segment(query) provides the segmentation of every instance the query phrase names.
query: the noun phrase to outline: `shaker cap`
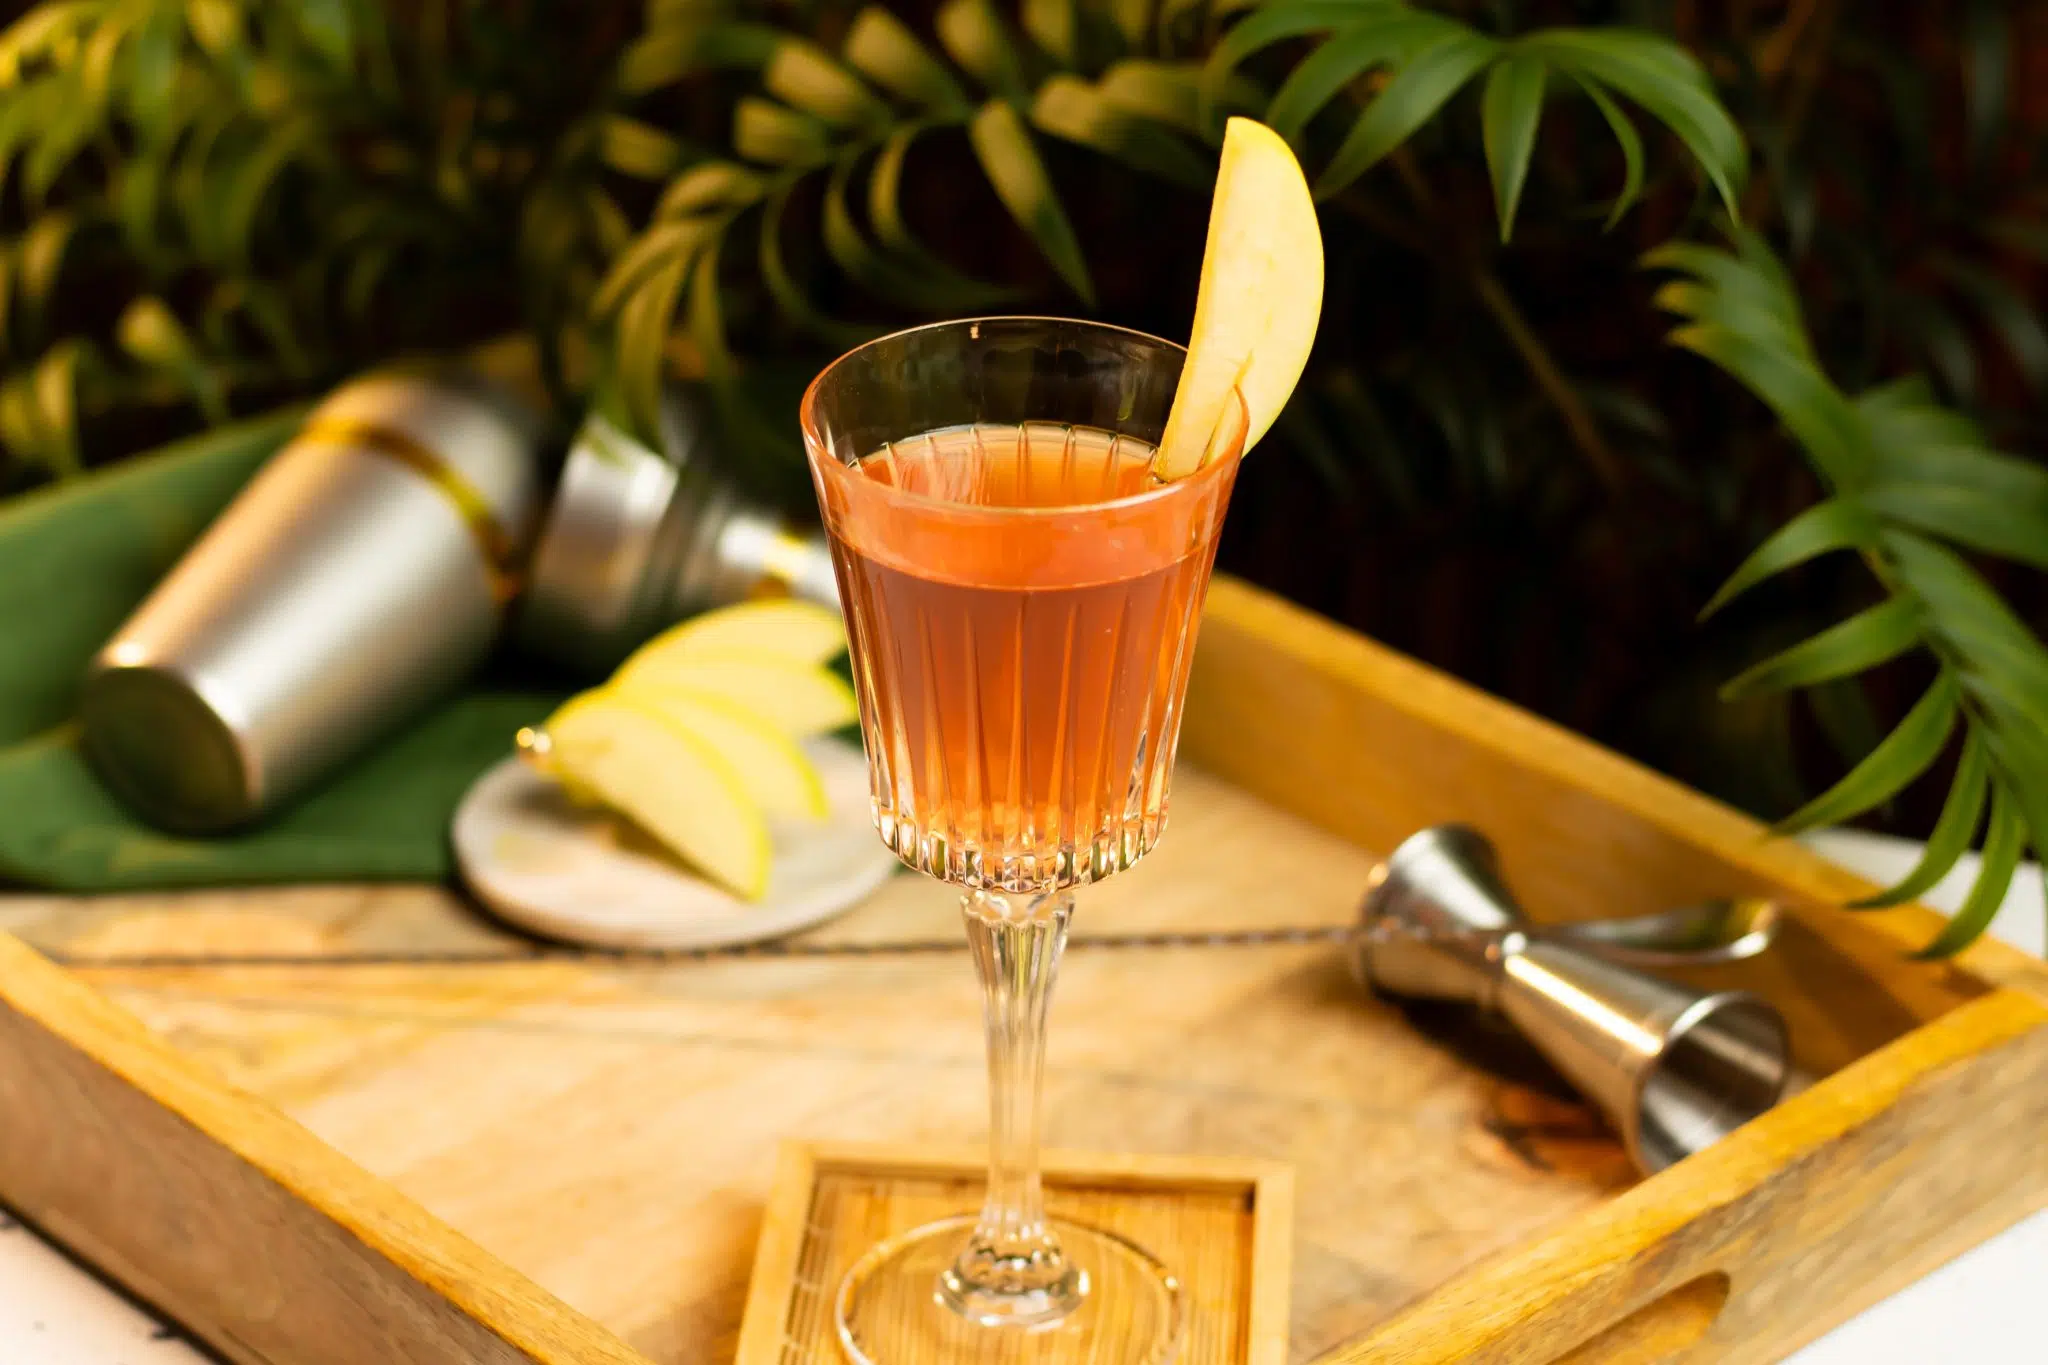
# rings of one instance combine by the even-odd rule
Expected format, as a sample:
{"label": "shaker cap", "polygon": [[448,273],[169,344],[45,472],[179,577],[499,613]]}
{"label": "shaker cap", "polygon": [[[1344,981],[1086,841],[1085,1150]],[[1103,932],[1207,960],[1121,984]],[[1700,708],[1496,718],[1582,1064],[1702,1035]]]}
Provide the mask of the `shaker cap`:
{"label": "shaker cap", "polygon": [[700,499],[686,496],[692,487],[704,492],[701,452],[702,426],[673,388],[663,395],[661,451],[650,447],[595,408],[574,437],[534,547],[514,632],[527,649],[592,671],[610,667],[668,621],[673,581],[687,552]]}

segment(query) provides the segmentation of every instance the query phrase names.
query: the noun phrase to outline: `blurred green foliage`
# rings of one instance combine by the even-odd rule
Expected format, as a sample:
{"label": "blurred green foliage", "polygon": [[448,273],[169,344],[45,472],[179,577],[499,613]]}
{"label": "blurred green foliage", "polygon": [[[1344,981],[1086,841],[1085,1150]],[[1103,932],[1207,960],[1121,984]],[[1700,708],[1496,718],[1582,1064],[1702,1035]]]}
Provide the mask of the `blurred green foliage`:
{"label": "blurred green foliage", "polygon": [[[1874,814],[1933,834],[1928,861],[1896,895],[1919,894],[1982,834],[1986,869],[1940,952],[1979,932],[2025,849],[2048,846],[2048,660],[2034,631],[2048,559],[2048,477],[2038,461],[2048,348],[2035,297],[2048,252],[2043,164],[2048,23],[2024,4],[1901,7],[1668,0],[1476,0],[1425,7],[1382,0],[957,0],[884,6],[808,0],[652,0],[644,5],[328,0],[50,0],[0,34],[0,490],[73,474],[103,454],[325,386],[382,358],[525,332],[565,400],[609,402],[644,423],[665,377],[703,384],[742,478],[793,498],[804,486],[788,402],[831,351],[906,322],[984,310],[1082,311],[1173,335],[1187,326],[1222,120],[1249,112],[1295,143],[1322,204],[1330,259],[1324,329],[1303,387],[1240,492],[1225,563],[1795,828]],[[1703,628],[1694,613],[1746,552]]]}

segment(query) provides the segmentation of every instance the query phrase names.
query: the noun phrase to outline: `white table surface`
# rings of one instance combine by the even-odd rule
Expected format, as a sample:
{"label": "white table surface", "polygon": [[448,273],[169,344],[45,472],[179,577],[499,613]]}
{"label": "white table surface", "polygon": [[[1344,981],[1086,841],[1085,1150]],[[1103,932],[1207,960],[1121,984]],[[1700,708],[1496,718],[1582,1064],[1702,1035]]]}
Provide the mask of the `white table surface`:
{"label": "white table surface", "polygon": [[[1944,1361],[1969,1361],[1976,1365],[2037,1365],[2048,1360],[2048,1317],[2033,1303],[2048,1256],[2048,1212],[2032,1217],[1890,1298],[1790,1358],[1794,1365],[1924,1365]],[[201,1365],[206,1358],[146,1313],[0,1211],[0,1361],[10,1365]],[[1811,840],[1824,854],[1882,883],[1896,880],[1918,858],[1917,844],[1848,832],[1824,832]],[[2038,866],[2023,867],[1992,931],[2015,945],[2040,955],[2044,939],[2043,885]],[[1958,906],[1976,869],[1973,858],[1924,899],[1940,909]]]}

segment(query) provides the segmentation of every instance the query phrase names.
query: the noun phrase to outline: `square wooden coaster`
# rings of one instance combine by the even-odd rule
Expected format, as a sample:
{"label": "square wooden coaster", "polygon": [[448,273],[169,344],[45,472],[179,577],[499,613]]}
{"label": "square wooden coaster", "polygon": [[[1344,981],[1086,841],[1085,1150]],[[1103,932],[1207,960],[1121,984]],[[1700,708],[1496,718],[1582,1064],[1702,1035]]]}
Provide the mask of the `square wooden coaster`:
{"label": "square wooden coaster", "polygon": [[[1048,1211],[1126,1236],[1159,1258],[1180,1278],[1187,1296],[1188,1321],[1176,1365],[1286,1365],[1294,1180],[1288,1166],[1259,1160],[1052,1151],[1044,1155]],[[833,1319],[838,1284],[849,1266],[880,1239],[978,1207],[984,1183],[985,1153],[977,1149],[784,1142],[757,1246],[735,1365],[844,1365]]]}

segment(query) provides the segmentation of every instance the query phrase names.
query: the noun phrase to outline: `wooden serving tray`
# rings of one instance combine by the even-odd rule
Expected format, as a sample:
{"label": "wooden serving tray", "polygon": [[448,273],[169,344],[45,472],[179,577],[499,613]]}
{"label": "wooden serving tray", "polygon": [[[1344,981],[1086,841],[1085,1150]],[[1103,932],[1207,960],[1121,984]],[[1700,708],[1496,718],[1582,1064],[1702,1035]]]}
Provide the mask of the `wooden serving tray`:
{"label": "wooden serving tray", "polygon": [[[1182,1273],[1188,1317],[1175,1365],[1285,1365],[1293,1184],[1290,1170],[1276,1162],[1057,1151],[1045,1153],[1044,1176],[1049,1212],[1122,1234]],[[735,1365],[841,1365],[834,1325],[834,1289],[850,1265],[876,1241],[974,1207],[979,1201],[987,1153],[970,1149],[791,1142],[783,1144],[754,1262]]]}
{"label": "wooden serving tray", "polygon": [[[1297,1174],[1289,1355],[1296,1362],[1768,1362],[2048,1201],[2048,972],[1989,941],[1942,965],[1907,960],[1940,923],[1928,910],[1840,911],[1866,885],[1706,798],[1237,582],[1213,588],[1190,693],[1171,833],[1144,865],[1082,895],[1078,933],[1349,922],[1376,856],[1422,824],[1464,818],[1500,843],[1508,877],[1539,919],[1637,912],[1714,894],[1773,894],[1791,907],[1779,948],[1699,982],[1756,988],[1786,1011],[1809,1088],[1712,1149],[1642,1182],[1586,1109],[1503,1034],[1362,997],[1332,949],[1309,947],[1072,952],[1056,998],[1046,1098],[1048,1138],[1067,1148],[1279,1160]],[[723,1361],[732,1360],[780,1140],[975,1144],[985,1130],[977,997],[965,956],[733,962],[636,970],[561,962],[485,968],[211,968],[66,974],[17,943],[0,942],[0,1198],[240,1361]],[[448,948],[506,939],[484,916],[438,888],[352,887],[99,899],[0,897],[0,921],[27,940],[76,952]],[[956,932],[951,894],[907,875],[813,938],[869,941]]]}

